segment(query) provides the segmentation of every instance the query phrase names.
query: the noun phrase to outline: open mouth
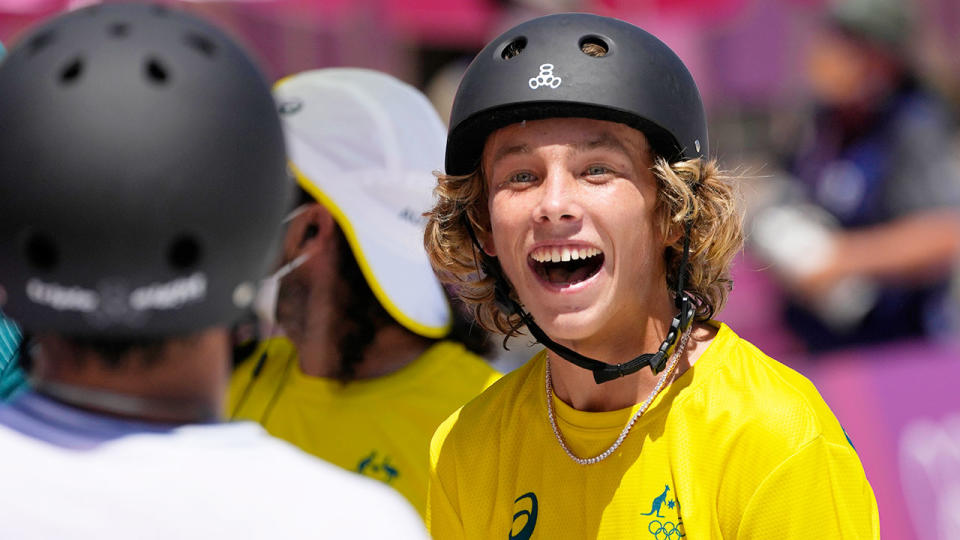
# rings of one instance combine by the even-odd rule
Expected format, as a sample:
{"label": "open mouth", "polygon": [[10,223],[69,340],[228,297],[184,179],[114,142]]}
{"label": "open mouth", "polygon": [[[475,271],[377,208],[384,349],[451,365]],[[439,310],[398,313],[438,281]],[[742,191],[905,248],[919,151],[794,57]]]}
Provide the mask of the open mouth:
{"label": "open mouth", "polygon": [[544,281],[559,287],[567,287],[589,279],[599,271],[604,261],[604,255],[601,250],[591,247],[541,247],[534,250],[530,255],[530,263],[532,268]]}

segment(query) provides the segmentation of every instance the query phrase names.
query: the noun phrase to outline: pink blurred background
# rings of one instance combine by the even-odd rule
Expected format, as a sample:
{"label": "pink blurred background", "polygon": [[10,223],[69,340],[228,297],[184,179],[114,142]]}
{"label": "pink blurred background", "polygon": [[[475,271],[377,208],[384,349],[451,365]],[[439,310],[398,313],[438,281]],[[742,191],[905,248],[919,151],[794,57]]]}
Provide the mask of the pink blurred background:
{"label": "pink blurred background", "polygon": [[[520,20],[553,10],[587,11],[626,19],[659,36],[684,59],[701,88],[710,118],[711,144],[726,167],[762,178],[773,171],[776,136],[791,119],[804,114],[803,53],[825,11],[825,0],[526,0],[248,0],[226,1],[165,2],[200,14],[230,29],[257,54],[268,76],[274,79],[305,69],[346,65],[383,70],[428,91],[443,113],[462,67],[488,39]],[[882,537],[960,539],[960,345],[955,326],[934,337],[860,346],[821,354],[808,353],[780,315],[786,292],[768,266],[748,250],[739,255],[734,269],[735,291],[719,318],[769,354],[813,378],[857,447],[880,505]],[[917,70],[955,109],[960,103],[960,3],[955,0],[917,0],[911,4],[918,29],[909,52]],[[0,38],[8,47],[32,25],[48,16],[92,2],[57,0],[0,0]]]}

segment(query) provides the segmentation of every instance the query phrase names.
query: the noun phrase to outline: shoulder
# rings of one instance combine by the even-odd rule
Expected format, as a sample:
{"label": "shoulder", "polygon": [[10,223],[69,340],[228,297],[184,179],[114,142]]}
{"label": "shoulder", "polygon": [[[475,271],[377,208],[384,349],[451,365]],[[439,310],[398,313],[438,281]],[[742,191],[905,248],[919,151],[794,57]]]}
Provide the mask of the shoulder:
{"label": "shoulder", "polygon": [[518,403],[529,399],[535,388],[542,386],[542,381],[536,374],[543,374],[543,352],[536,355],[521,367],[501,377],[482,393],[466,404],[459,416],[459,422],[469,424],[500,417],[504,413],[515,409]]}
{"label": "shoulder", "polygon": [[886,134],[893,140],[898,152],[895,157],[901,160],[911,158],[915,160],[939,158],[941,153],[949,153],[955,124],[945,103],[936,96],[926,91],[914,90],[900,95],[895,101],[886,123]]}
{"label": "shoulder", "polygon": [[[694,455],[690,458],[695,462],[712,464],[717,482],[715,488],[728,516],[740,516],[749,508],[757,509],[757,501],[765,501],[770,492],[799,500],[812,484],[812,476],[829,484],[838,478],[864,480],[863,469],[841,426],[813,384],[804,376],[771,358],[724,326],[708,349],[690,371],[701,370],[671,413],[674,430]],[[805,533],[790,537],[808,537]]]}
{"label": "shoulder", "polygon": [[899,93],[893,108],[893,113],[899,122],[911,122],[933,124],[944,127],[948,125],[951,118],[946,104],[939,96],[924,89],[915,89]]}
{"label": "shoulder", "polygon": [[276,337],[265,340],[258,345],[252,354],[241,362],[234,371],[231,377],[231,398],[236,399],[234,393],[240,391],[251,378],[255,377],[259,380],[267,380],[281,376],[285,363],[296,354],[296,347],[291,341],[283,337]]}
{"label": "shoulder", "polygon": [[[200,468],[207,470],[208,475],[234,471],[232,496],[243,498],[254,496],[260,501],[262,514],[276,516],[286,516],[289,524],[298,526],[321,519],[327,533],[338,531],[345,537],[370,537],[375,533],[384,537],[424,538],[424,528],[418,515],[402,496],[382,483],[342,469],[308,454],[291,444],[268,435],[262,427],[251,422],[236,422],[224,425],[196,426],[180,430],[194,433],[180,433],[182,439],[193,441],[187,445],[177,442],[178,446],[189,446],[190,454]],[[272,493],[269,502],[258,495]],[[370,519],[371,509],[375,509],[377,519]],[[322,516],[317,515],[318,508],[322,509]],[[207,452],[207,448],[220,450]]]}
{"label": "shoulder", "polygon": [[770,357],[723,325],[715,340],[699,362],[705,360],[711,364],[711,372],[692,397],[699,405],[725,409],[729,414],[720,416],[724,421],[739,423],[738,427],[748,433],[752,432],[763,438],[769,446],[782,446],[784,450],[796,449],[821,435],[834,442],[844,442],[845,438],[837,420],[816,388],[806,377]]}
{"label": "shoulder", "polygon": [[476,439],[487,439],[501,430],[502,424],[514,420],[514,414],[523,404],[539,397],[537,391],[542,385],[543,360],[542,353],[535,356],[523,366],[503,376],[445,420],[436,431],[431,448],[431,455],[438,455],[442,451],[451,451],[455,447],[476,446],[463,443]]}
{"label": "shoulder", "polygon": [[455,371],[457,380],[481,381],[485,388],[501,377],[500,373],[493,368],[484,358],[470,351],[461,343],[446,340],[436,343],[424,354],[449,371]]}
{"label": "shoulder", "polygon": [[[246,537],[302,537],[315,535],[319,523],[324,535],[335,537],[426,538],[418,515],[399,494],[377,482],[334,467],[266,434],[260,426],[249,422],[181,426],[170,431],[135,433],[83,450],[58,447],[42,441],[32,441],[0,427],[0,444],[9,459],[31,451],[33,468],[6,471],[17,486],[20,477],[26,490],[15,499],[3,502],[14,507],[29,537],[97,538],[106,530],[121,531],[119,536],[137,536],[136,528],[152,522],[150,538],[175,537],[183,533],[183,519],[189,519],[198,537],[240,535]],[[71,531],[48,530],[47,523],[34,521],[51,512],[64,518],[50,525],[55,529],[69,523]],[[138,496],[120,501],[108,494],[129,494],[134,486]],[[167,520],[153,522],[157,508],[163,507]],[[17,531],[16,522],[11,530],[6,522],[0,528],[5,532]],[[92,484],[98,486],[97,496],[90,498]],[[48,504],[38,506],[31,502],[43,498]],[[189,479],[191,489],[184,490],[184,477]],[[373,508],[378,519],[369,519]],[[86,504],[76,506],[80,496]]]}

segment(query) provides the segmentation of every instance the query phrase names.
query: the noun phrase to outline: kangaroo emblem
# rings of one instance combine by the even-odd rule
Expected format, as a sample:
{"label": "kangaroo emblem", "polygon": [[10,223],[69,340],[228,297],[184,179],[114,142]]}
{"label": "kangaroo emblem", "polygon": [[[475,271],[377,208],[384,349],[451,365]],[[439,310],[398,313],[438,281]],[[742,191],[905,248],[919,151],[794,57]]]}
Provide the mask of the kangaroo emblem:
{"label": "kangaroo emblem", "polygon": [[663,492],[653,500],[652,505],[651,511],[646,513],[642,513],[641,515],[649,516],[650,515],[656,514],[656,517],[665,517],[659,514],[661,507],[666,500],[667,494],[670,489],[669,485],[665,485],[665,488]]}
{"label": "kangaroo emblem", "polygon": [[356,471],[367,476],[377,478],[389,484],[400,474],[398,469],[391,464],[389,456],[384,456],[380,463],[376,462],[378,456],[377,451],[374,450],[367,456],[358,463]]}
{"label": "kangaroo emblem", "polygon": [[373,451],[370,455],[362,459],[358,464],[357,468],[357,472],[363,474],[366,469],[371,466],[376,456],[376,451]]}

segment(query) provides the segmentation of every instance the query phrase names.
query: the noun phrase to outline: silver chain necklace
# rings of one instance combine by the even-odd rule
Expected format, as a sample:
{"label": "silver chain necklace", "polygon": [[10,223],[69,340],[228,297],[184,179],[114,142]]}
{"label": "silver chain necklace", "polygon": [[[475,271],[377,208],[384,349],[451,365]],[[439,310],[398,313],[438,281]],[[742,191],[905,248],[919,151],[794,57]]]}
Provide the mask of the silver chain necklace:
{"label": "silver chain necklace", "polygon": [[588,458],[582,458],[573,453],[567,445],[556,421],[552,404],[553,394],[549,354],[545,362],[545,384],[548,418],[554,434],[561,447],[572,460],[581,465],[588,465],[597,463],[609,457],[623,442],[637,420],[642,416],[653,400],[659,393],[678,362],[681,352],[685,350],[692,328],[682,335],[666,369],[660,377],[654,388],[648,397],[627,423],[614,443],[607,449],[599,455]]}

